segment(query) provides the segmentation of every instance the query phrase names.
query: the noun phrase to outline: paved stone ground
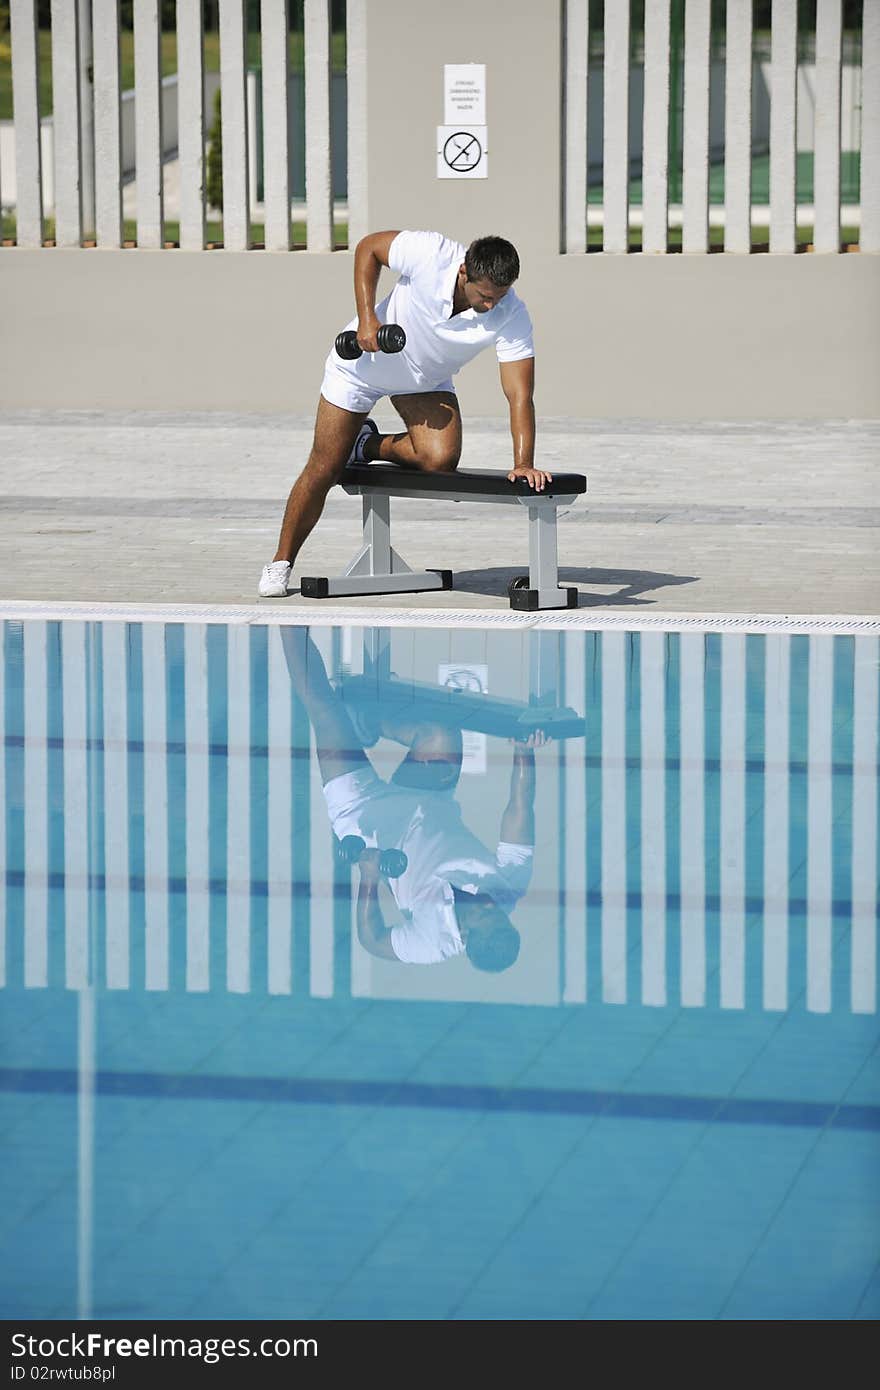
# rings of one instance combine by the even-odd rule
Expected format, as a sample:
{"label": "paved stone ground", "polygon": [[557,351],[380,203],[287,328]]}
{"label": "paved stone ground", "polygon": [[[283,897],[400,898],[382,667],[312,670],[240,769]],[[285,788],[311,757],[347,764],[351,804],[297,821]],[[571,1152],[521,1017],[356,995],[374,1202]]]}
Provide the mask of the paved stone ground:
{"label": "paved stone ground", "polygon": [[[550,469],[586,472],[589,490],[559,522],[560,579],[579,588],[579,607],[600,612],[874,615],[879,614],[880,421],[690,423],[539,420],[539,460]],[[258,600],[256,587],[262,565],[274,552],[284,501],[307,455],[313,421],[292,416],[23,411],[0,413],[0,599],[117,604],[204,604],[307,608],[319,616],[329,605],[292,594],[285,600]],[[506,584],[527,569],[526,521],[513,510],[479,505],[400,500],[392,503],[392,543],[412,566],[454,569],[453,592],[335,600],[334,607],[507,610]],[[356,551],[360,532],[360,504],[337,489],[305,547],[293,575],[340,573]],[[466,419],[463,466],[507,469],[511,446],[505,420]],[[379,428],[396,428],[396,416],[379,408]]]}

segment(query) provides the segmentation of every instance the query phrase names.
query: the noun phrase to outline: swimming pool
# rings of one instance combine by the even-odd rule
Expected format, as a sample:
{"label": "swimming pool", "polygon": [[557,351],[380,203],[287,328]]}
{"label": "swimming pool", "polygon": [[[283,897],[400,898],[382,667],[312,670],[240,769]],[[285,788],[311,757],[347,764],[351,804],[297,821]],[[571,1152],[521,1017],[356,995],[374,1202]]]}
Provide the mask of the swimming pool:
{"label": "swimming pool", "polygon": [[[307,633],[277,623],[6,620],[1,637],[3,1317],[32,1319],[874,1319],[880,1310],[877,940],[878,636],[779,632],[314,626]],[[460,892],[479,880],[473,840],[486,848],[527,842],[534,831],[527,885],[520,880],[507,923],[518,936],[516,959],[502,970],[477,967],[466,951],[416,965],[374,953],[363,942],[405,939],[393,933],[420,919],[417,896],[380,877],[376,896],[389,937],[368,935],[358,909],[360,870],[343,859],[322,788],[318,748],[337,777],[369,760],[385,790],[416,748],[453,769],[453,784],[407,782],[395,808],[414,874],[431,806],[470,842],[458,855]]]}

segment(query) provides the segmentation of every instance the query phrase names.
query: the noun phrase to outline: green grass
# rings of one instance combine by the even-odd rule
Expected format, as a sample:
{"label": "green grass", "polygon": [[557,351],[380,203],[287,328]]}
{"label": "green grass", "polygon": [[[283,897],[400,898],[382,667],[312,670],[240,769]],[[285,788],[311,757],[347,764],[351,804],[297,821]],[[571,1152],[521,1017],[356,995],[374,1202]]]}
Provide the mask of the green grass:
{"label": "green grass", "polygon": [[[751,230],[751,249],[757,252],[769,250],[769,227],[753,226]],[[805,225],[796,227],[796,245],[798,250],[806,250],[813,242],[813,228]],[[709,231],[709,250],[723,252],[724,238],[724,227],[710,226]],[[667,234],[667,250],[673,252],[680,252],[682,243],[682,227],[671,227]],[[597,251],[602,250],[603,229],[598,226],[590,226],[588,230],[588,250]],[[841,246],[859,245],[859,229],[855,227],[842,227],[841,232]],[[642,233],[640,228],[631,228],[629,234],[629,251],[641,251]]]}
{"label": "green grass", "polygon": [[[860,151],[842,151],[841,156],[841,202],[856,205],[860,200]],[[798,205],[812,204],[813,200],[814,153],[801,151],[796,155],[796,201]],[[752,157],[751,178],[751,201],[754,206],[769,205],[769,154],[757,154]],[[709,201],[711,206],[724,206],[724,163],[720,162],[709,166]],[[669,187],[669,202],[676,203],[681,202],[681,173],[670,170]],[[642,179],[631,179],[629,187],[629,201],[631,206],[642,206]],[[603,193],[601,182],[588,188],[588,202],[592,205],[602,204]]]}
{"label": "green grass", "polygon": [[[42,29],[38,35],[39,73],[39,104],[41,117],[52,114],[52,89],[51,32]],[[8,45],[0,44],[0,119],[7,120],[13,117],[11,55]],[[120,39],[121,90],[128,90],[134,86],[134,35],[123,30]],[[161,40],[161,65],[163,77],[177,72],[177,48],[176,33],[165,33]],[[220,46],[218,33],[206,33],[204,41],[204,58],[207,71],[220,72]],[[345,71],[345,33],[334,33],[331,44],[331,60],[334,71]],[[292,72],[303,72],[303,36],[299,33],[292,33],[289,42],[290,63]],[[258,66],[260,59],[260,43],[258,35],[249,35],[246,57],[248,66]]]}
{"label": "green grass", "polygon": [[[752,227],[752,246],[755,251],[766,250],[769,244],[769,228]],[[222,247],[222,223],[209,221],[207,225],[206,241],[210,246]],[[2,217],[2,238],[4,242],[15,242],[15,215],[7,214]],[[348,245],[348,223],[337,223],[334,229],[335,249],[346,249]],[[306,226],[303,221],[293,221],[292,230],[294,248],[305,247]],[[164,241],[173,244],[179,243],[179,222],[169,220],[164,223]],[[602,227],[590,226],[587,245],[591,251],[600,251],[602,247]],[[841,244],[845,246],[857,246],[859,241],[859,229],[855,227],[843,227],[841,233]],[[719,251],[723,250],[724,231],[722,227],[709,227],[710,248]],[[807,226],[797,227],[797,244],[799,249],[804,249],[812,243],[813,229]],[[670,228],[668,235],[668,249],[673,252],[681,250],[681,228]],[[254,247],[260,247],[264,241],[264,224],[253,223],[251,227],[251,240]],[[136,245],[136,222],[127,219],[124,223],[124,241]],[[641,251],[641,229],[635,228],[630,230],[629,243],[631,251]],[[54,240],[54,219],[46,218],[44,224],[44,240]]]}
{"label": "green grass", "polygon": [[[209,220],[206,225],[206,243],[213,247],[222,247],[222,223]],[[292,226],[293,248],[306,247],[306,225],[304,221],[293,221]],[[14,215],[4,214],[2,218],[2,238],[3,242],[14,241],[16,224]],[[346,249],[348,244],[348,223],[337,223],[334,228],[334,241],[336,249]],[[164,242],[171,244],[179,244],[179,222],[166,219],[164,226]],[[136,221],[126,219],[123,224],[123,241],[136,245],[137,235]],[[251,223],[251,241],[254,248],[264,244],[264,224]],[[55,225],[53,218],[45,218],[44,223],[44,241],[54,241]]]}

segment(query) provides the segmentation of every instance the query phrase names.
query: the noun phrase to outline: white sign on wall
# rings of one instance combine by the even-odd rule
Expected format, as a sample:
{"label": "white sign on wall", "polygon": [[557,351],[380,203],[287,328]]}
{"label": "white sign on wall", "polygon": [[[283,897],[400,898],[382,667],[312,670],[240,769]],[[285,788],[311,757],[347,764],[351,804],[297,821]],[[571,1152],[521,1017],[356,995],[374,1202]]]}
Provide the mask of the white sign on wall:
{"label": "white sign on wall", "polygon": [[459,122],[467,126],[486,124],[486,69],[484,64],[447,64],[444,68],[444,124],[449,125]]}
{"label": "white sign on wall", "polygon": [[488,174],[488,144],[487,127],[481,126],[450,125],[437,127],[437,178],[486,178]]}
{"label": "white sign on wall", "polygon": [[[477,693],[488,693],[488,665],[481,663],[438,663],[438,683],[451,688]],[[473,730],[462,730],[463,753],[462,774],[484,774],[487,769],[487,735]]]}
{"label": "white sign on wall", "polygon": [[447,179],[470,178],[484,178],[488,176],[486,109],[486,68],[484,64],[445,64],[444,69],[444,125],[437,127],[437,177]]}

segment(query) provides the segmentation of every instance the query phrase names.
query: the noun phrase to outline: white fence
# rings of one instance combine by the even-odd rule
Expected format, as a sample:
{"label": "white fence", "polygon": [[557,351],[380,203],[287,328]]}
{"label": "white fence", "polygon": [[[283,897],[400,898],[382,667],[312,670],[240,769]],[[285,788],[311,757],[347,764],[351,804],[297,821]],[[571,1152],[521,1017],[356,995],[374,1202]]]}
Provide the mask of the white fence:
{"label": "white fence", "polygon": [[[521,1003],[677,1005],[742,1010],[877,1013],[878,638],[725,633],[709,645],[705,633],[558,633],[565,704],[586,717],[588,735],[560,746],[565,781],[546,799],[535,881],[522,909],[533,914],[532,970],[519,968]],[[251,991],[324,997],[373,992],[368,958],[355,941],[338,937],[333,839],[306,727],[295,736],[295,701],[280,626],[133,623],[29,620],[9,625],[0,653],[0,716],[10,829],[7,951],[0,954],[0,985],[128,988]],[[428,628],[395,651],[395,670],[408,679],[432,659],[454,655],[447,635]],[[314,631],[328,666],[345,631]],[[419,967],[397,997],[423,998]],[[556,845],[565,855],[564,892],[554,885]],[[226,904],[225,923],[211,923],[211,897]],[[511,674],[510,647],[495,647],[502,671]],[[454,974],[446,998],[469,997]],[[484,815],[492,784],[471,803]],[[264,828],[280,823],[291,833],[264,836]],[[212,841],[225,867],[212,870]],[[340,984],[342,958],[349,962],[349,982]]]}
{"label": "white fence", "polygon": [[[585,252],[590,221],[602,221],[602,251],[627,252],[632,225],[641,222],[643,251],[666,252],[670,225],[681,223],[684,251],[709,250],[711,164],[724,157],[724,251],[748,252],[752,241],[752,162],[756,143],[769,149],[769,250],[789,253],[797,247],[796,174],[798,150],[814,151],[814,250],[837,253],[841,237],[841,150],[852,150],[859,126],[861,203],[847,214],[861,225],[860,250],[880,251],[880,2],[864,0],[861,70],[842,63],[842,0],[817,0],[814,64],[798,66],[797,0],[773,0],[770,63],[755,61],[751,0],[727,0],[724,64],[712,66],[709,0],[689,0],[684,9],[681,201],[673,213],[670,204],[669,123],[676,118],[673,88],[679,70],[672,53],[672,0],[645,0],[644,60],[633,61],[629,0],[605,0],[601,87],[590,65],[589,0],[567,0],[564,7],[563,250]],[[71,248],[94,236],[100,247],[122,246],[126,111],[134,109],[137,245],[150,249],[164,245],[163,159],[169,151],[167,87],[160,78],[160,0],[134,0],[135,99],[120,90],[119,0],[52,0],[53,148],[50,156],[38,115],[39,57],[34,0],[11,0],[17,244],[42,246],[50,186],[57,245]],[[262,96],[260,111],[265,248],[291,250],[292,138],[288,0],[261,0]],[[247,99],[245,0],[219,0],[225,249],[248,250],[256,185],[254,104]],[[330,0],[304,0],[306,249],[329,252],[334,246]],[[206,245],[206,138],[213,114],[206,96],[202,5],[179,2],[177,27],[180,247],[199,250]],[[370,0],[348,0],[346,14],[346,179],[350,246],[365,232],[367,180],[367,34]],[[635,162],[641,167],[643,207],[634,213],[630,191]],[[588,212],[590,188],[602,163],[602,202]],[[55,178],[46,179],[41,165],[52,157]]]}
{"label": "white fence", "polygon": [[[125,116],[134,111],[137,243],[142,248],[162,247],[164,219],[162,164],[169,148],[167,84],[160,77],[160,0],[134,0],[135,100],[120,90],[120,29],[118,0],[91,0],[91,27],[83,17],[89,9],[71,0],[52,0],[53,142],[40,134],[38,34],[33,0],[11,0],[17,245],[34,247],[43,245],[47,190],[53,191],[56,245],[73,248],[92,236],[101,248],[123,246],[123,182],[127,172]],[[248,250],[253,196],[253,102],[248,113],[244,0],[219,0],[222,105],[223,243],[226,250]],[[202,6],[178,4],[176,108],[181,248],[200,249],[206,245],[206,144],[213,113],[206,99]],[[288,0],[261,0],[262,84],[265,244],[270,251],[291,249],[291,152]],[[313,251],[333,250],[330,0],[305,0],[305,107],[306,249]],[[364,188],[365,81],[363,71],[366,0],[347,0],[347,50],[353,61],[348,77],[348,188]],[[44,180],[41,163],[53,145],[54,179]],[[356,202],[350,217],[350,235],[363,235]]]}
{"label": "white fence", "polygon": [[[690,1],[685,6],[681,217],[683,251],[706,252],[709,248],[709,163],[722,131],[725,189],[723,217],[725,252],[749,252],[752,226],[751,175],[757,123],[768,109],[770,252],[794,252],[796,244],[796,155],[805,148],[814,152],[814,250],[839,252],[841,231],[840,150],[853,148],[854,102],[849,121],[842,122],[842,0],[817,0],[816,63],[799,70],[797,52],[797,0],[773,0],[770,64],[754,62],[752,0],[726,0],[725,62],[715,90],[723,90],[722,110],[710,114],[711,62],[710,5]],[[589,0],[568,0],[565,8],[564,133],[564,249],[572,254],[587,250],[590,167],[602,166],[602,250],[626,253],[632,224],[642,222],[642,251],[660,253],[667,251],[670,205],[671,0],[645,0],[643,90],[634,97],[629,0],[605,0],[600,137],[596,136],[597,100],[591,89]],[[860,250],[880,251],[880,3],[865,0],[860,81]],[[634,219],[629,199],[634,159],[642,163],[642,209]],[[806,130],[804,97],[812,84],[812,130]],[[767,87],[766,104],[755,90],[756,80]]]}

